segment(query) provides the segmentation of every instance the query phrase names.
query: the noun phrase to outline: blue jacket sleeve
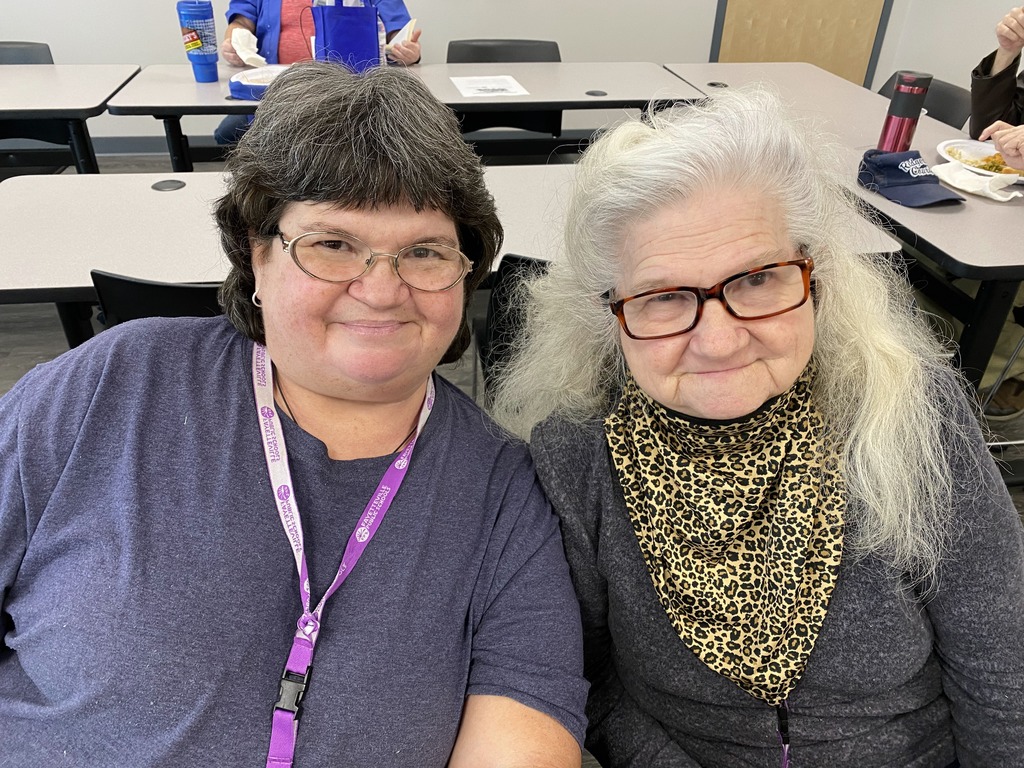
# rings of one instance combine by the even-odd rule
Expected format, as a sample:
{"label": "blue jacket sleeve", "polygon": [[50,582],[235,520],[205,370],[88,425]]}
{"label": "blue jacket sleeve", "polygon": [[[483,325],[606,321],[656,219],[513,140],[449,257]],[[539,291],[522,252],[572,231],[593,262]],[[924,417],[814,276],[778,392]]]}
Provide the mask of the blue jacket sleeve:
{"label": "blue jacket sleeve", "polygon": [[235,16],[242,16],[255,22],[258,18],[260,2],[252,2],[248,0],[230,0],[226,14],[226,19],[229,24]]}
{"label": "blue jacket sleeve", "polygon": [[387,32],[397,31],[410,21],[411,17],[403,0],[378,0],[374,3]]}
{"label": "blue jacket sleeve", "polygon": [[281,20],[281,0],[230,0],[226,16],[229,24],[235,16],[242,16],[254,22],[256,27],[255,33],[258,43],[258,51],[266,60],[268,64],[278,64],[278,49],[280,40]]}

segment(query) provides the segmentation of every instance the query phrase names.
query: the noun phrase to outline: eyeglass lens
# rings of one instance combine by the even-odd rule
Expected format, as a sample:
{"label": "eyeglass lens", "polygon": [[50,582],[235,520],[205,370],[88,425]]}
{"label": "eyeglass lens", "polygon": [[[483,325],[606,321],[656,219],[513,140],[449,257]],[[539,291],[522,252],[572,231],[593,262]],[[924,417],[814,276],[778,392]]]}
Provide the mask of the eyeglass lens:
{"label": "eyeglass lens", "polygon": [[[355,238],[338,233],[307,233],[292,240],[290,246],[292,256],[301,268],[309,274],[325,281],[344,282],[356,279],[366,271],[374,254],[370,247]],[[467,270],[466,259],[460,251],[440,244],[417,244],[405,247],[398,252],[395,264],[400,278],[410,286],[425,290],[441,290],[452,286],[460,280]],[[376,254],[378,257],[392,254]]]}
{"label": "eyeglass lens", "polygon": [[[722,286],[722,296],[731,313],[742,319],[754,319],[783,312],[798,306],[807,298],[801,266],[796,263],[769,268],[732,278]],[[622,314],[629,332],[638,337],[653,337],[681,333],[691,328],[696,320],[700,301],[697,294],[687,289],[636,297],[622,303]]]}

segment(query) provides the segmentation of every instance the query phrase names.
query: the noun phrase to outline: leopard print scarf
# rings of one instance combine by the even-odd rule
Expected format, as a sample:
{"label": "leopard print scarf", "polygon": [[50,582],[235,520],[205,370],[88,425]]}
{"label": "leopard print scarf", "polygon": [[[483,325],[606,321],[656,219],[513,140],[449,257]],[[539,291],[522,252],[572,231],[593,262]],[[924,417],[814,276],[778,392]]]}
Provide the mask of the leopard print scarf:
{"label": "leopard print scarf", "polygon": [[734,422],[711,422],[680,415],[653,401],[630,377],[615,411],[605,419],[606,438],[637,539],[658,597],[683,642],[711,669],[738,684],[744,691],[775,706],[784,701],[802,674],[825,617],[842,556],[845,490],[838,459],[824,455],[823,425],[811,397],[812,367],[808,367],[791,389],[750,415]]}

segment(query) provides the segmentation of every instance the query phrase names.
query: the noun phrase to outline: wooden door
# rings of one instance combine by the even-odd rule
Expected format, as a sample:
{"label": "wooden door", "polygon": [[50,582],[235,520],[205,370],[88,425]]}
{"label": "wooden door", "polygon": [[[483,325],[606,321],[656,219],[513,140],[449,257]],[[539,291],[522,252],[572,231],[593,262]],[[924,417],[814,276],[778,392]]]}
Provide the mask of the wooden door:
{"label": "wooden door", "polygon": [[720,0],[710,60],[725,62],[759,62],[798,61],[811,63],[858,84],[870,86],[892,0]]}

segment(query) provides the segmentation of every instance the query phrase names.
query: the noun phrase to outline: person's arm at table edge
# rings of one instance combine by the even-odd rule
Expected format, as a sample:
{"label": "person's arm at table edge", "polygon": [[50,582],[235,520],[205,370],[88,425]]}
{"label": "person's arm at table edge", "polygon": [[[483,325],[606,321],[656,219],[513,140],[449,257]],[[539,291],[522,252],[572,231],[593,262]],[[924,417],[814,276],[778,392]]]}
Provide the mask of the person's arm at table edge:
{"label": "person's arm at table edge", "polygon": [[997,121],[985,129],[978,137],[982,142],[992,138],[995,149],[1001,154],[1006,165],[1011,168],[1024,169],[1024,125],[1014,126],[1002,121]]}
{"label": "person's arm at table edge", "polygon": [[997,121],[1003,121],[1013,124],[1019,123],[1024,110],[1024,86],[1016,75],[1016,65],[992,76],[985,75],[994,54],[990,54],[971,72],[971,110],[969,132],[972,138],[978,139],[982,131]]}
{"label": "person's arm at table edge", "polygon": [[990,65],[987,72],[982,72],[986,76],[991,77],[996,75],[1017,62],[1020,55],[1019,49],[1015,54],[1002,48],[997,48],[992,56]]}
{"label": "person's arm at table edge", "polygon": [[1015,77],[1021,51],[1024,46],[1024,9],[1015,6],[1000,20],[995,29],[997,48],[983,59],[971,74],[971,113],[969,131],[972,138],[978,138],[982,131],[996,121],[1001,120],[1015,124],[1019,122],[1024,106],[1024,92]]}
{"label": "person's arm at table edge", "polygon": [[[394,38],[412,19],[404,0],[375,0],[373,3],[385,28],[387,42],[391,43]],[[416,30],[410,40],[396,45],[386,52],[390,63],[407,66],[420,63],[421,57],[421,51],[419,43],[420,30]]]}
{"label": "person's arm at table edge", "polygon": [[469,695],[466,700],[463,715],[456,742],[448,768],[577,768],[581,761],[581,750],[572,735],[554,718],[507,697],[490,695]]}

